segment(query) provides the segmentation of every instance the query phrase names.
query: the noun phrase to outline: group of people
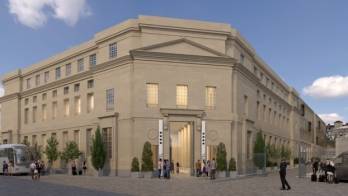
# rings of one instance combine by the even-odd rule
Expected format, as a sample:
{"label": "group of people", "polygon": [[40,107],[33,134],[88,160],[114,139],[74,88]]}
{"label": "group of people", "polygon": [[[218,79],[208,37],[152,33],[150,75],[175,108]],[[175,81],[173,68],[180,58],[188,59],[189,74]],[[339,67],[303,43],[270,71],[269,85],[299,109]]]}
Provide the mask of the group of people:
{"label": "group of people", "polygon": [[45,169],[45,165],[43,161],[37,160],[38,161],[34,161],[30,164],[31,176],[33,180],[37,180],[41,178],[39,177],[44,173]]}
{"label": "group of people", "polygon": [[[328,160],[324,161],[314,160],[312,164],[312,169],[313,175],[312,180],[314,181],[313,177],[314,178],[318,176],[320,182],[326,182],[330,183],[334,182],[335,174],[335,166],[333,161],[326,159]],[[315,180],[316,182],[316,179]]]}
{"label": "group of people", "polygon": [[5,161],[3,161],[3,169],[2,167],[3,171],[3,175],[12,176],[14,171],[14,165],[12,161],[9,161],[8,163]]}
{"label": "group of people", "polygon": [[72,175],[86,175],[87,171],[87,168],[86,161],[83,161],[82,167],[81,164],[78,168],[76,163],[74,160],[71,165],[71,169]]}
{"label": "group of people", "polygon": [[210,177],[211,180],[216,179],[216,175],[215,177],[216,172],[217,164],[215,160],[215,158],[211,159],[213,160],[203,160],[201,163],[201,160],[197,160],[197,162],[195,164],[196,172],[196,176],[199,177],[201,176]]}
{"label": "group of people", "polygon": [[[171,173],[174,173],[174,163],[169,161],[170,160],[164,159],[165,160],[159,159],[158,164],[158,178],[161,178],[163,175],[163,178],[167,179],[171,179],[170,178]],[[178,167],[179,167],[179,163],[177,163],[177,173],[179,172]]]}

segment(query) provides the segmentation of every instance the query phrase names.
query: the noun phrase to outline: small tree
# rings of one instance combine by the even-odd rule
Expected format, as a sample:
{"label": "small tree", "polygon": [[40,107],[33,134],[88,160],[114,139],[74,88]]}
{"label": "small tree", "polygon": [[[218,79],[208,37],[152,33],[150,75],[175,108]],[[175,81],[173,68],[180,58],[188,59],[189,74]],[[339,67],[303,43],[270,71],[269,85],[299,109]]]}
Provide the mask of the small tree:
{"label": "small tree", "polygon": [[219,145],[217,147],[217,170],[220,171],[226,171],[227,167],[226,152],[225,144],[223,143],[219,143]]}
{"label": "small tree", "polygon": [[228,170],[231,171],[236,171],[236,162],[234,158],[232,157],[229,162],[229,166]]}
{"label": "small tree", "polygon": [[152,154],[151,146],[150,142],[146,141],[148,142],[145,142],[143,149],[142,156],[142,160],[141,171],[146,172],[153,171],[153,162],[152,158],[153,152]]}
{"label": "small tree", "polygon": [[131,170],[131,172],[139,172],[140,171],[139,162],[137,157],[134,157],[132,161]]}
{"label": "small tree", "polygon": [[259,131],[256,136],[256,139],[254,147],[254,164],[260,169],[264,168],[266,160],[265,159],[266,155],[265,146],[265,142],[261,131]]}
{"label": "small tree", "polygon": [[91,150],[92,162],[93,167],[97,170],[101,170],[104,166],[106,158],[106,151],[100,131],[99,126],[96,131],[95,136],[93,139]]}
{"label": "small tree", "polygon": [[42,157],[42,147],[40,146],[36,143],[35,143],[29,147],[29,152],[32,159],[33,160],[40,160]]}
{"label": "small tree", "polygon": [[72,141],[67,143],[65,148],[61,154],[61,158],[67,162],[74,160],[79,158],[79,157],[82,153],[80,152],[76,143],[77,142]]}
{"label": "small tree", "polygon": [[57,160],[59,156],[59,153],[57,147],[59,143],[58,142],[56,138],[51,136],[47,141],[47,145],[44,154],[45,152],[48,162],[48,168],[52,168],[51,167],[53,163],[53,162]]}

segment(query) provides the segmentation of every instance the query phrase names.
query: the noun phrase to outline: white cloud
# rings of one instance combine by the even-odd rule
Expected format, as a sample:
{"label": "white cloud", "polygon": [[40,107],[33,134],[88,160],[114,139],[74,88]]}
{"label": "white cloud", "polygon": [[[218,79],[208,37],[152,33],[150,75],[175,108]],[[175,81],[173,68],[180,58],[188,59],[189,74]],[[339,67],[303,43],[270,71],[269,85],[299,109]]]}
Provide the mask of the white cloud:
{"label": "white cloud", "polygon": [[319,116],[327,125],[328,123],[332,124],[336,121],[338,120],[343,121],[344,121],[344,118],[338,114],[336,113],[329,113],[327,114],[319,114]]}
{"label": "white cloud", "polygon": [[49,17],[53,17],[57,19],[62,20],[67,24],[71,26],[75,25],[78,21],[81,16],[87,16],[91,14],[89,7],[86,0],[9,0],[9,12],[14,15],[19,22],[34,29],[43,26],[47,21]]}
{"label": "white cloud", "polygon": [[335,75],[337,76],[322,77],[315,80],[311,85],[304,88],[303,91],[305,95],[308,95],[313,97],[322,98],[330,98],[348,96],[348,76],[344,77],[345,76]]}

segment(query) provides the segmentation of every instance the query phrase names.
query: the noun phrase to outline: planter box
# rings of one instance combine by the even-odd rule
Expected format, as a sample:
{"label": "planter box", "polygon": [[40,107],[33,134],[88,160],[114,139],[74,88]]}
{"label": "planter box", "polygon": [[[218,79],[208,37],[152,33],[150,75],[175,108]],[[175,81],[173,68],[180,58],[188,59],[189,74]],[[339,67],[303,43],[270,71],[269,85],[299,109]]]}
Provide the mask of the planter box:
{"label": "planter box", "polygon": [[237,171],[229,171],[229,177],[232,178],[237,178]]}
{"label": "planter box", "polygon": [[142,177],[142,173],[140,172],[131,172],[131,177],[134,178],[141,178]]}
{"label": "planter box", "polygon": [[216,177],[221,178],[226,178],[227,176],[227,172],[225,171],[216,171]]}
{"label": "planter box", "polygon": [[141,172],[142,177],[147,178],[152,178],[153,176],[153,172],[151,171],[149,172]]}

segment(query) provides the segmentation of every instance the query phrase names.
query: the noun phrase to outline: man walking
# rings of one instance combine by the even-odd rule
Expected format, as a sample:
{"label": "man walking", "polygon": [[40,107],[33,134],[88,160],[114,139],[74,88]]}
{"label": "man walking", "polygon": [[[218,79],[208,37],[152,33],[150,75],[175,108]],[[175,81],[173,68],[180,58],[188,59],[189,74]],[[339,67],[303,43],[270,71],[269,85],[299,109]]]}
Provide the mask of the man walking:
{"label": "man walking", "polygon": [[[283,158],[280,164],[280,170],[279,172],[282,185],[282,186],[281,190],[290,190],[291,188],[286,179],[286,174],[287,164],[285,160]],[[285,186],[287,186],[287,189],[286,188]]]}
{"label": "man walking", "polygon": [[158,178],[160,179],[161,178],[161,174],[163,166],[163,163],[161,157],[158,162]]}
{"label": "man walking", "polygon": [[211,166],[210,170],[211,172],[211,176],[210,176],[212,180],[215,179],[216,169],[217,165],[214,157],[211,162]]}

